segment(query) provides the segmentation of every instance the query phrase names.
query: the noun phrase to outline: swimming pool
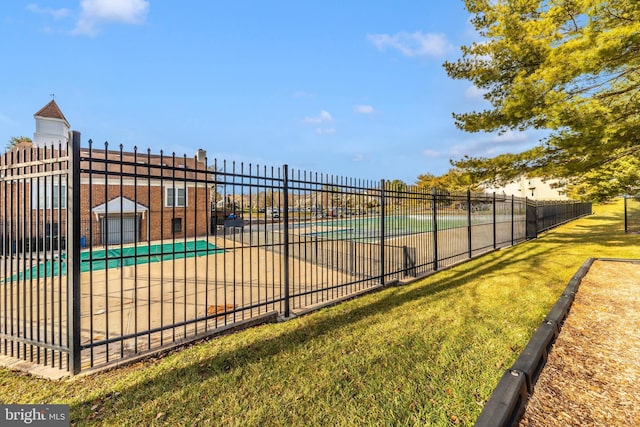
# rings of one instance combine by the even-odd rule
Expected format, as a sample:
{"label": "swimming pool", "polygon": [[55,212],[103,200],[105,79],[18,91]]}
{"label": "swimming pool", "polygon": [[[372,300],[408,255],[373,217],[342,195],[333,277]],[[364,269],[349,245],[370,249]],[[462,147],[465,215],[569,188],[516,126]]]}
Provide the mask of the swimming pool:
{"label": "swimming pool", "polygon": [[[146,244],[128,247],[94,250],[88,250],[81,252],[80,263],[80,272],[94,271],[173,260],[211,255],[224,252],[225,251],[204,240],[184,242],[172,242],[161,244]],[[66,254],[62,254],[59,260],[50,260],[40,263],[25,271],[13,275],[11,279],[1,280],[0,283],[6,281],[25,280],[33,278],[43,278],[67,274]]]}

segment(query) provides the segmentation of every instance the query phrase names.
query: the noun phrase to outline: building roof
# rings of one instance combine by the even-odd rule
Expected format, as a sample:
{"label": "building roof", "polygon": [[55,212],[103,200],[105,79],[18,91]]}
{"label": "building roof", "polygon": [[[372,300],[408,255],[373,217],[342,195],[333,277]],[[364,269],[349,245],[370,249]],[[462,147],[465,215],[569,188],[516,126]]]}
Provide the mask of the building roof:
{"label": "building roof", "polygon": [[108,202],[97,206],[92,209],[92,212],[97,215],[103,215],[106,213],[110,214],[131,213],[142,213],[148,211],[148,208],[129,199],[124,197],[116,197]]}
{"label": "building roof", "polygon": [[38,111],[34,115],[34,117],[38,117],[59,119],[64,120],[67,126],[70,127],[69,123],[63,114],[55,101],[56,100],[52,100]]}

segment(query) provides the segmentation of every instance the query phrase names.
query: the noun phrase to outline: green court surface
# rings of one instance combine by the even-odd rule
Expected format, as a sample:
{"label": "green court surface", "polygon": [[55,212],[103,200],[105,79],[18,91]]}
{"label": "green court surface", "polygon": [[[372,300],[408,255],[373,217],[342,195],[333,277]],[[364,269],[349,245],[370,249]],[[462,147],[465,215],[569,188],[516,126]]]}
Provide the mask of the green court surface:
{"label": "green court surface", "polygon": [[[211,255],[224,252],[225,251],[204,240],[184,242],[172,242],[161,244],[149,244],[127,247],[113,247],[109,249],[91,250],[81,252],[80,267],[80,272],[96,271],[150,263]],[[66,263],[66,254],[62,254],[59,260],[48,260],[17,274],[13,275],[11,279],[1,280],[0,282],[41,278],[62,275],[66,275],[67,268]]]}

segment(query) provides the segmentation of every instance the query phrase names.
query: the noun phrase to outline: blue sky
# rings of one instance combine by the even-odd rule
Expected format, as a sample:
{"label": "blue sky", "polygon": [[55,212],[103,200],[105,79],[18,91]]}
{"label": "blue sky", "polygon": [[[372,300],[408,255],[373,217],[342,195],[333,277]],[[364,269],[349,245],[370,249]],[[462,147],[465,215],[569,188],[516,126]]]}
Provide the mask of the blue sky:
{"label": "blue sky", "polygon": [[0,15],[0,49],[3,65],[0,69],[0,145],[19,135],[34,137],[34,115],[53,95],[72,127],[94,142],[160,152],[192,155],[203,147],[211,158],[270,166],[289,164],[291,168],[363,179],[399,179],[412,184],[421,173],[441,174],[449,170],[449,161],[466,155],[489,156],[528,149],[538,141],[534,133],[468,134],[456,129],[450,113],[483,109],[482,95],[468,82],[449,80],[441,63],[459,57],[459,46],[477,40],[462,1],[397,0],[393,1],[263,1],[57,0],[33,2],[13,0],[4,3]]}

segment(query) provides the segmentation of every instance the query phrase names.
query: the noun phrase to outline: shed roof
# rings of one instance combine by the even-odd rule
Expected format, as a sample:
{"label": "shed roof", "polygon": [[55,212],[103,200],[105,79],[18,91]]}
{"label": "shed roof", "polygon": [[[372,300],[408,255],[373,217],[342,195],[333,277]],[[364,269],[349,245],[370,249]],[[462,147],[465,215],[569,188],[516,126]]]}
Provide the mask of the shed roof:
{"label": "shed roof", "polygon": [[92,209],[92,213],[99,215],[111,214],[130,213],[143,213],[149,210],[148,208],[131,200],[120,196],[113,199],[106,203],[97,206]]}
{"label": "shed roof", "polygon": [[51,101],[33,115],[35,117],[52,118],[64,120],[67,126],[70,126],[66,118],[61,111],[55,100],[51,100]]}

